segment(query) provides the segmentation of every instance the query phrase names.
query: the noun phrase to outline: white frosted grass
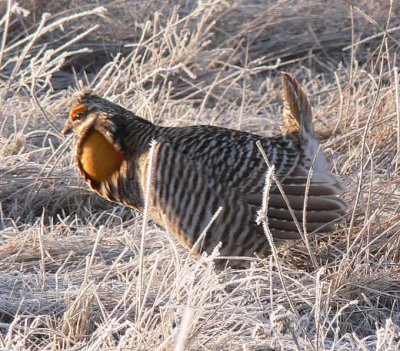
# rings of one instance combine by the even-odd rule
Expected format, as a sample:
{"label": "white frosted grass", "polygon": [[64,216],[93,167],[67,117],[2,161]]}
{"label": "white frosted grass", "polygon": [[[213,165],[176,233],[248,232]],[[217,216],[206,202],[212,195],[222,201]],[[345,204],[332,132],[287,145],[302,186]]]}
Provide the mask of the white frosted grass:
{"label": "white frosted grass", "polygon": [[[398,153],[398,73],[395,66],[398,17],[392,13],[387,31],[388,8],[372,1],[349,13],[348,2],[336,2],[334,7],[300,0],[277,2],[204,1],[193,4],[178,0],[178,7],[163,7],[164,2],[142,2],[130,11],[121,12],[121,3],[106,4],[107,10],[87,4],[84,9],[70,9],[63,13],[47,8],[52,16],[37,13],[35,18],[14,1],[7,1],[0,19],[0,94],[3,98],[0,111],[0,324],[2,349],[35,350],[71,349],[94,350],[127,349],[176,350],[398,350],[399,300],[400,283],[398,267],[400,240]],[[171,127],[201,123],[232,127],[268,135],[279,131],[282,95],[279,69],[289,70],[305,87],[313,105],[316,127],[331,165],[347,186],[345,197],[354,208],[352,222],[347,217],[330,236],[308,235],[304,242],[273,249],[272,257],[254,260],[248,269],[214,270],[214,260],[222,259],[217,251],[195,258],[164,230],[147,221],[146,216],[106,202],[88,190],[75,169],[70,141],[60,136],[75,85],[88,87],[148,119]],[[114,48],[109,58],[81,76],[80,72],[92,57],[86,44],[99,51],[104,44]],[[73,57],[75,73],[63,71],[63,82],[69,82],[68,92],[56,77]],[[261,218],[267,233],[267,189]],[[17,25],[28,19],[32,21],[25,36]],[[122,40],[121,53],[112,45]],[[352,42],[353,52],[341,50]],[[374,6],[373,24],[368,6]]]}

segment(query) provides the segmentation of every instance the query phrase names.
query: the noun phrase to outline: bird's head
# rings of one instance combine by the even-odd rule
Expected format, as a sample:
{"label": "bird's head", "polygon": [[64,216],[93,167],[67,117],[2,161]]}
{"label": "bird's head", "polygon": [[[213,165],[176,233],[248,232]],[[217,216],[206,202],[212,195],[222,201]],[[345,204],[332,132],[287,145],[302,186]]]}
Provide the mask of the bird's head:
{"label": "bird's head", "polygon": [[69,113],[68,119],[62,132],[65,136],[66,135],[72,132],[77,135],[80,136],[94,127],[98,126],[106,121],[108,116],[110,102],[92,93],[91,91],[86,90],[74,97]]}
{"label": "bird's head", "polygon": [[119,105],[96,95],[89,90],[86,90],[76,95],[73,99],[70,109],[69,116],[62,133],[66,135],[72,132],[80,137],[84,136],[88,131],[95,129],[110,137],[115,140],[121,132],[125,131],[128,126],[132,122],[136,122],[137,128],[141,129],[144,125],[153,126],[151,122],[135,115],[135,114]]}
{"label": "bird's head", "polygon": [[76,145],[76,158],[79,167],[86,180],[90,181],[93,188],[96,188],[100,182],[109,178],[118,170],[125,156],[123,151],[122,142],[123,135],[121,131],[124,125],[122,122],[130,112],[117,105],[86,90],[75,96],[72,102],[67,122],[62,133],[65,135],[73,132],[78,138]]}

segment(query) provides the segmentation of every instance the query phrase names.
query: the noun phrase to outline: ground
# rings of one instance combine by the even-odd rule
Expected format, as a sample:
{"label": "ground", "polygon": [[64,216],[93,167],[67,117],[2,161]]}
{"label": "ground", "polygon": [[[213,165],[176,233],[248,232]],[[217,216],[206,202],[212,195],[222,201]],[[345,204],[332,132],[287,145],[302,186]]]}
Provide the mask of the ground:
{"label": "ground", "polygon": [[[400,42],[400,4],[396,1],[325,1],[288,0],[274,1],[193,1],[187,0],[149,1],[10,1],[0,2],[0,348],[4,349],[137,350],[395,350],[400,348],[400,263],[400,115],[398,61]],[[347,188],[348,216],[330,236],[310,236],[308,248],[303,242],[282,249],[268,259],[255,261],[251,268],[216,270],[212,264],[218,253],[196,259],[158,227],[138,213],[107,202],[90,192],[78,175],[74,162],[72,139],[65,139],[60,133],[67,116],[71,95],[85,86],[148,119],[166,126],[212,124],[268,135],[279,133],[282,108],[280,72],[285,70],[302,83],[314,107],[315,128],[334,172],[340,175]]]}

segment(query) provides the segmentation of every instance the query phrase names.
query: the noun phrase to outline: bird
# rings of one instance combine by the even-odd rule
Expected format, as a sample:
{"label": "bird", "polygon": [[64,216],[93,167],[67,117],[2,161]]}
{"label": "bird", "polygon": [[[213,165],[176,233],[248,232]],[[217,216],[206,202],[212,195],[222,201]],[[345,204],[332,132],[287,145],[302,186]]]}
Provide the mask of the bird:
{"label": "bird", "polygon": [[[347,204],[341,197],[345,189],[338,176],[330,172],[328,163],[314,130],[311,104],[306,93],[298,82],[285,71],[282,75],[283,94],[282,133],[271,137],[262,136],[242,131],[207,125],[180,127],[166,127],[155,124],[118,105],[87,90],[80,91],[73,99],[63,135],[73,132],[76,136],[75,151],[76,163],[81,175],[92,190],[108,200],[142,212],[146,209],[146,213],[155,223],[164,228],[183,245],[196,255],[218,251],[221,259],[226,258],[230,262],[240,262],[240,258],[253,257],[265,258],[271,254],[271,245],[263,228],[256,220],[263,202],[266,174],[273,166],[273,180],[269,190],[266,217],[269,231],[277,244],[302,238],[305,233],[330,232],[336,229],[336,223],[346,214]],[[265,159],[261,153],[260,146],[264,151]]]}

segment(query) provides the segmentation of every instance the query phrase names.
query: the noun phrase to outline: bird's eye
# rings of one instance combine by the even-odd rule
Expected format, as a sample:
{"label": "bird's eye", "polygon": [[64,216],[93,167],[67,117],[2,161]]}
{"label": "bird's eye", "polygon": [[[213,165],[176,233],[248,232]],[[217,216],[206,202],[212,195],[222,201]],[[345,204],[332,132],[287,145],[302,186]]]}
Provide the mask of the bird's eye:
{"label": "bird's eye", "polygon": [[85,105],[80,105],[72,110],[70,113],[70,120],[73,122],[82,120],[85,116],[88,110],[87,106]]}
{"label": "bird's eye", "polygon": [[84,117],[84,113],[83,112],[79,112],[75,114],[74,114],[71,119],[73,120],[71,121],[76,121],[80,120]]}

